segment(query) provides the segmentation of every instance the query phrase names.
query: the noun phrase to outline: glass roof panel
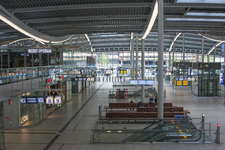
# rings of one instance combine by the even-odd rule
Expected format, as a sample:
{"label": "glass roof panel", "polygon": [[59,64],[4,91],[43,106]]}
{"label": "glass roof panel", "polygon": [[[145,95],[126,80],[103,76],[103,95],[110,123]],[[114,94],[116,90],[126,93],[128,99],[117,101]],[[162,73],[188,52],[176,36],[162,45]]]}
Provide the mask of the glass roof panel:
{"label": "glass roof panel", "polygon": [[225,19],[197,19],[183,18],[168,18],[165,20],[170,21],[204,21],[217,22],[225,22]]}
{"label": "glass roof panel", "polygon": [[225,13],[201,13],[195,12],[197,13],[193,12],[189,12],[185,15],[188,16],[225,16]]}
{"label": "glass roof panel", "polygon": [[177,0],[177,3],[218,3],[225,4],[225,0]]}

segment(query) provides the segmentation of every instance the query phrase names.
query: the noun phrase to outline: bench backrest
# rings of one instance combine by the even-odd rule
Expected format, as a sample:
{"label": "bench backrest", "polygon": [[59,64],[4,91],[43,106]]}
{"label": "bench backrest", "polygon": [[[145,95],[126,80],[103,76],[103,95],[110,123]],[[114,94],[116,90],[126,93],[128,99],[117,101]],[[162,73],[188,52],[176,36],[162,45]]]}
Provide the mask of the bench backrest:
{"label": "bench backrest", "polygon": [[[138,103],[109,103],[109,107],[111,108],[115,107],[113,108],[118,107],[138,107]],[[156,103],[151,103],[153,104],[147,103],[143,103],[143,106],[146,107],[154,107],[158,104]],[[172,107],[172,103],[164,103],[164,107]]]}
{"label": "bench backrest", "polygon": [[[138,107],[137,110],[139,112],[157,112],[158,111],[158,107]],[[180,112],[183,111],[183,107],[164,107],[164,112],[178,112],[176,111]]]}

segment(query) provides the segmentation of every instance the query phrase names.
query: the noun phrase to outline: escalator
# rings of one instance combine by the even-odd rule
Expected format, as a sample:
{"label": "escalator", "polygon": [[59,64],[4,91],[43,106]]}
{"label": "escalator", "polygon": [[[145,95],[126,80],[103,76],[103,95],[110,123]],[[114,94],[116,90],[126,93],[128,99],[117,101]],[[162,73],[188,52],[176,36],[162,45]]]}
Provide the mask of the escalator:
{"label": "escalator", "polygon": [[[197,141],[201,139],[201,131],[196,130],[196,127],[187,119],[183,120],[181,120],[175,121],[171,120],[165,121],[159,121],[151,125],[150,125],[143,129],[135,133],[124,140],[121,142],[173,142],[178,140],[179,138],[179,142],[181,141],[185,142],[190,141]],[[183,133],[182,131],[187,131],[187,133]]]}

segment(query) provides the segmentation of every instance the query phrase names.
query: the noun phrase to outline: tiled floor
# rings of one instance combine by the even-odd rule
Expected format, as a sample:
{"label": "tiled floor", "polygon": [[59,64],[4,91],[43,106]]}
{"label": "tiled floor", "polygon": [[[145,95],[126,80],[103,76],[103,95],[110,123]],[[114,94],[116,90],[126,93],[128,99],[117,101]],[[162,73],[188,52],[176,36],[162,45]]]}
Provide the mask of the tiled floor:
{"label": "tiled floor", "polygon": [[[205,113],[205,122],[212,123],[212,128],[216,130],[216,124],[221,123],[221,144],[204,144],[200,143],[196,144],[166,143],[155,143],[151,144],[147,143],[125,144],[92,144],[92,133],[91,129],[94,122],[98,115],[98,110],[97,106],[100,104],[104,105],[108,105],[109,101],[108,94],[108,90],[113,88],[111,82],[96,82],[86,89],[80,94],[74,94],[72,100],[50,115],[46,119],[36,126],[27,128],[21,128],[10,130],[5,130],[6,150],[41,150],[47,147],[52,150],[145,150],[146,149],[157,150],[225,150],[225,122],[224,118],[225,112],[225,106],[222,98],[198,98],[191,96],[190,90],[188,90],[183,87],[173,89],[169,82],[165,80],[166,95],[165,102],[173,102],[174,105],[181,106],[185,109],[191,112],[190,116],[194,118],[200,118],[202,113]],[[84,107],[80,109],[82,106],[89,98],[89,100]],[[80,112],[74,117],[78,110]],[[157,81],[154,86],[157,88]]]}

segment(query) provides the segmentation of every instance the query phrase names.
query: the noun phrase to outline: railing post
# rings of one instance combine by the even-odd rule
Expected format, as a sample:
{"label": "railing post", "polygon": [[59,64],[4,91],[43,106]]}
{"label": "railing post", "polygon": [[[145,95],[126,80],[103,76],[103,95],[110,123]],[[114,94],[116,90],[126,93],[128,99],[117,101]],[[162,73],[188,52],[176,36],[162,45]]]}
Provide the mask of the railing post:
{"label": "railing post", "polygon": [[219,144],[220,144],[220,124],[217,124],[216,138],[216,143]]}
{"label": "railing post", "polygon": [[202,115],[202,120],[201,121],[202,125],[201,128],[204,129],[205,117],[204,112]]}

